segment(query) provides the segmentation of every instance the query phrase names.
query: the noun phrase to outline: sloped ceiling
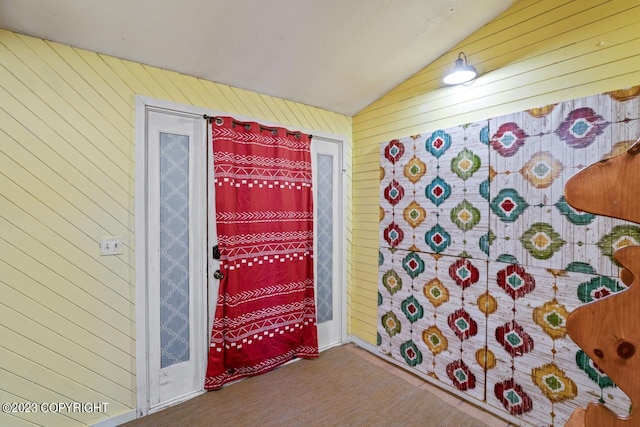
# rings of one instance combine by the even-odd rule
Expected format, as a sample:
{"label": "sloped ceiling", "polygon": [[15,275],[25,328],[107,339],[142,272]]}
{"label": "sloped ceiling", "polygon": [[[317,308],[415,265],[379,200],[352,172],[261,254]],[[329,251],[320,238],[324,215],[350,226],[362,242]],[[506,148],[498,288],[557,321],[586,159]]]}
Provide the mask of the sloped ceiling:
{"label": "sloped ceiling", "polygon": [[514,0],[179,0],[0,0],[0,27],[14,31],[246,89],[315,106],[351,116],[427,65],[510,6]]}

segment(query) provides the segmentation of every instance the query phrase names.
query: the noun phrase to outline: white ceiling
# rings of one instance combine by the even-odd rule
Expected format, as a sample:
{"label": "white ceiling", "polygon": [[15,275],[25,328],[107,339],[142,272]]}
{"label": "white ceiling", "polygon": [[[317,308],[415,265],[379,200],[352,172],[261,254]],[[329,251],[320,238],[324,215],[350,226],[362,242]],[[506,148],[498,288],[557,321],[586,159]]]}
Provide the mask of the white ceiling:
{"label": "white ceiling", "polygon": [[0,0],[0,27],[22,33],[238,87],[319,107],[351,116],[427,65],[510,6],[514,0],[156,0]]}

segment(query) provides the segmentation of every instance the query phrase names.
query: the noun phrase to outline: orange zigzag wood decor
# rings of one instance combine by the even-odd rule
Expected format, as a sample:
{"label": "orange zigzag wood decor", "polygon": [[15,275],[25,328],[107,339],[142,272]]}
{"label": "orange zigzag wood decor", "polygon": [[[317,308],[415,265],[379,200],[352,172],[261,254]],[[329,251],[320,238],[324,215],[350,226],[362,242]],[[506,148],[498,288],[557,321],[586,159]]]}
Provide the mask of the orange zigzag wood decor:
{"label": "orange zigzag wood decor", "polygon": [[[567,329],[570,336],[591,358],[629,397],[632,403],[632,413],[625,417],[620,417],[601,404],[591,402],[585,410],[578,407],[564,427],[613,427],[617,426],[640,427],[640,340],[640,246],[626,246],[613,254],[622,267],[621,280],[629,287],[622,292],[588,304],[573,311],[567,319]],[[567,202],[578,210],[640,223],[640,139],[622,155],[593,164],[573,177],[565,185],[565,197]]]}

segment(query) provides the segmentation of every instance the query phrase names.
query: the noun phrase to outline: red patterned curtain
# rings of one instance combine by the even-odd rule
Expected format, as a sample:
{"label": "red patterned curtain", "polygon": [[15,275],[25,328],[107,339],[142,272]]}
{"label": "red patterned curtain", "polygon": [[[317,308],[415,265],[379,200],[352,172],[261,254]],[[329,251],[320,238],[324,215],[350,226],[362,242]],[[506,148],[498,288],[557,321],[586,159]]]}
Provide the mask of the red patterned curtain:
{"label": "red patterned curtain", "polygon": [[236,121],[229,117],[217,117],[212,120],[216,222],[222,274],[210,343],[205,389],[216,389],[228,382],[268,371],[296,357],[313,358],[318,356],[313,270],[313,203],[311,185],[310,136],[280,128],[264,127],[257,123]]}

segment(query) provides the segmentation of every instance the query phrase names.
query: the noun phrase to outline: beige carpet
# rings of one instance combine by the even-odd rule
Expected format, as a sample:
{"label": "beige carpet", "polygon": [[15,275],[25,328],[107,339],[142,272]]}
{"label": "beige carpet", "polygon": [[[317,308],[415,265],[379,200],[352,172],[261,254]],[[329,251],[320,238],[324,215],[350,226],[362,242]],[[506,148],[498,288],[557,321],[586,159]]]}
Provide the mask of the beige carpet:
{"label": "beige carpet", "polygon": [[317,360],[301,360],[265,374],[238,382],[217,391],[208,392],[187,402],[129,423],[127,426],[276,426],[409,426],[474,427],[487,425],[455,408],[432,394],[355,354],[353,347],[342,346],[326,350]]}

